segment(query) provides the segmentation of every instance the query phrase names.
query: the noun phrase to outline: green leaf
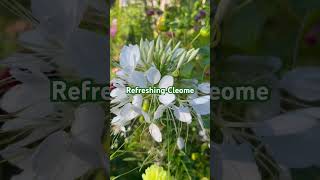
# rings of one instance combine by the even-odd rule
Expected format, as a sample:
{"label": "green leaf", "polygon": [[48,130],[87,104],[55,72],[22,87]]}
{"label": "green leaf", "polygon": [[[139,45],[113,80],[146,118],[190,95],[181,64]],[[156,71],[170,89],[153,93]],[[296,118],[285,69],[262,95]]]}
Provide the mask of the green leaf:
{"label": "green leaf", "polygon": [[188,78],[192,77],[192,73],[194,68],[194,64],[193,63],[189,63],[184,66],[183,67],[180,72],[180,75],[184,78]]}

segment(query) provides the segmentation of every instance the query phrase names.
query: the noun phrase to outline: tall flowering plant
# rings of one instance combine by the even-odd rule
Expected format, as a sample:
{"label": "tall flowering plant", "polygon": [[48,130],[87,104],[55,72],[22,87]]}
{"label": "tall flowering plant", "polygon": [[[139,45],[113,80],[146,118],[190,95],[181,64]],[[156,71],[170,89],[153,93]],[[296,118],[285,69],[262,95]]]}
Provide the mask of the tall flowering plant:
{"label": "tall flowering plant", "polygon": [[[149,146],[150,151],[148,152],[154,159],[151,163],[163,164],[168,163],[168,157],[170,153],[176,153],[180,151],[185,151],[188,143],[188,132],[189,128],[196,128],[198,133],[199,139],[204,142],[209,142],[209,129],[204,124],[203,118],[210,114],[210,84],[207,82],[200,82],[195,79],[187,79],[181,78],[180,72],[183,67],[194,60],[198,54],[199,49],[192,49],[188,50],[180,47],[180,43],[174,44],[171,39],[166,45],[159,36],[155,41],[140,40],[140,45],[131,45],[123,47],[120,54],[120,62],[118,65],[119,70],[116,73],[116,77],[111,80],[113,89],[111,92],[111,111],[114,116],[111,122],[113,139],[112,146],[114,152],[111,156],[111,161],[120,151],[124,151],[131,145],[117,145],[124,140],[134,139],[137,135],[144,139],[140,141],[142,147]],[[166,88],[173,86],[179,88],[192,88],[196,91],[192,94],[129,94],[125,91],[127,87],[134,87],[147,88],[151,87]],[[169,164],[166,168],[170,169]],[[142,168],[146,163],[144,161]]]}

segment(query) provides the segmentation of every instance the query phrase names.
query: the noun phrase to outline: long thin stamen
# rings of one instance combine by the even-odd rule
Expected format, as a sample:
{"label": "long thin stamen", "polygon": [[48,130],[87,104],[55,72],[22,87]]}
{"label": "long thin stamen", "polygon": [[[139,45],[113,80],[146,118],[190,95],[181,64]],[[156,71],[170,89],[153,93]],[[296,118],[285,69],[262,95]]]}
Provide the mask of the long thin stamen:
{"label": "long thin stamen", "polygon": [[38,24],[38,21],[36,19],[29,10],[28,10],[15,0],[13,0],[11,1],[15,4],[13,5],[16,5],[21,12],[25,14],[28,19],[30,19],[33,24],[36,25]]}
{"label": "long thin stamen", "polygon": [[230,129],[234,135],[239,135],[244,137],[250,139],[258,141],[259,141],[261,140],[257,137],[250,134],[244,132],[240,132],[235,130]]}
{"label": "long thin stamen", "polygon": [[27,130],[22,130],[24,131],[20,132],[17,134],[11,137],[6,139],[7,140],[0,141],[0,145],[3,145],[8,144],[12,142],[18,138],[19,137],[25,134],[31,130],[32,129],[25,129]]}
{"label": "long thin stamen", "polygon": [[231,122],[223,121],[223,123],[225,127],[234,128],[246,128],[253,127],[257,127],[258,123],[248,122],[240,122],[242,123],[235,122]]}
{"label": "long thin stamen", "polygon": [[19,3],[14,0],[11,1],[1,0],[0,3],[2,5],[14,14],[17,15],[17,16],[25,19],[34,25],[38,25],[38,24],[37,20],[33,17],[31,13]]}
{"label": "long thin stamen", "polygon": [[267,171],[269,175],[271,175],[273,180],[276,180],[276,178],[273,172],[272,171],[265,162],[259,159],[256,160],[261,164],[259,165],[263,166],[263,168]]}
{"label": "long thin stamen", "polygon": [[285,97],[281,98],[281,100],[283,100],[289,103],[291,103],[298,106],[305,107],[305,108],[312,107],[311,105],[306,105],[308,104],[303,103],[293,100],[292,100],[288,98],[283,98]]}
{"label": "long thin stamen", "polygon": [[167,108],[169,109],[167,109],[171,117],[175,127],[175,131],[177,136],[178,136],[177,125],[176,127],[175,119],[171,110],[172,109]]}

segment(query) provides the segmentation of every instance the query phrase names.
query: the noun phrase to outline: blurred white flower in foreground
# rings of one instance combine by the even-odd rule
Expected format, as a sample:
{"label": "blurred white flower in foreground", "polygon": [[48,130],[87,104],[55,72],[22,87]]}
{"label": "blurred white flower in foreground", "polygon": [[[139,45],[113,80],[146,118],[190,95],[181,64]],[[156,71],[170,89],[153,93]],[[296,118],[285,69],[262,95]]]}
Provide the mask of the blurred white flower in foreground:
{"label": "blurred white flower in foreground", "polygon": [[4,5],[11,11],[32,24],[32,30],[19,34],[19,43],[28,51],[19,52],[1,61],[0,81],[1,85],[0,91],[1,95],[0,107],[4,112],[0,117],[4,123],[1,128],[1,132],[13,134],[3,144],[9,145],[0,153],[6,160],[23,170],[21,174],[13,177],[14,180],[54,179],[69,180],[81,177],[89,171],[102,167],[107,174],[107,161],[102,148],[101,138],[103,134],[105,115],[99,104],[63,103],[54,103],[50,101],[50,80],[55,79],[70,81],[77,81],[88,77],[99,83],[106,83],[109,77],[106,49],[107,37],[91,31],[79,28],[79,24],[83,19],[84,13],[88,11],[89,5],[100,11],[96,14],[103,17],[102,7],[96,8],[102,3],[97,1],[75,0],[66,1],[62,0],[53,1],[45,0],[31,0],[31,12],[15,1],[0,1],[0,5]]}
{"label": "blurred white flower in foreground", "polygon": [[36,148],[28,148],[15,144],[11,145],[1,152],[1,155],[8,159],[12,163],[23,169],[23,172],[12,179],[55,179],[68,180],[77,178],[86,173],[88,170],[96,168],[106,167],[106,156],[104,155],[100,141],[104,123],[104,113],[102,109],[99,105],[91,104],[84,104],[75,109],[73,117],[61,117],[64,118],[73,118],[70,134],[62,130],[55,132],[50,135]]}
{"label": "blurred white flower in foreground", "polygon": [[[222,137],[212,143],[213,165],[214,177],[218,180],[249,179],[261,179],[262,173],[273,179],[287,180],[291,180],[290,168],[306,168],[320,165],[319,153],[320,149],[320,139],[319,128],[320,108],[309,103],[318,101],[320,86],[320,69],[307,67],[294,69],[285,74],[279,82],[274,73],[280,70],[281,62],[278,58],[264,57],[233,56],[226,60],[229,69],[224,72],[226,78],[231,72],[232,77],[226,80],[245,81],[249,83],[268,83],[272,90],[272,97],[266,102],[255,102],[247,105],[244,114],[234,113],[231,109],[218,105],[214,118],[214,125],[219,128],[214,129],[217,133],[221,133]],[[236,70],[239,66],[244,67],[240,70]]]}

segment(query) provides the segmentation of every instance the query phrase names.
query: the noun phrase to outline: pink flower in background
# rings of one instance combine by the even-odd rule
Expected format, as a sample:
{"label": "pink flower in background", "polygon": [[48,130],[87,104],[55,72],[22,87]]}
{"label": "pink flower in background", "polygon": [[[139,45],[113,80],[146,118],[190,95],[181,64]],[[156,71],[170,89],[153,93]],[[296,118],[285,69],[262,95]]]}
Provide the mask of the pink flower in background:
{"label": "pink flower in background", "polygon": [[111,24],[110,31],[110,35],[111,37],[115,37],[115,36],[117,32],[117,19],[113,19]]}

